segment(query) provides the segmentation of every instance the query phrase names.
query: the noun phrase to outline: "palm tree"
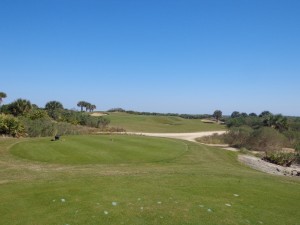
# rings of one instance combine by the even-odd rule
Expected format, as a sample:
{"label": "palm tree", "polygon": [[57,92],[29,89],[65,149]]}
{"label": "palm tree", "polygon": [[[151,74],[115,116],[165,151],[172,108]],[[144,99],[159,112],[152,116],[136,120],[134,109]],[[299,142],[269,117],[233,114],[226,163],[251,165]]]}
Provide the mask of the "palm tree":
{"label": "palm tree", "polygon": [[7,97],[6,93],[2,92],[0,92],[0,106],[3,101],[4,100],[2,99]]}
{"label": "palm tree", "polygon": [[22,99],[20,98],[15,101],[8,106],[9,111],[15,116],[24,115],[28,113],[32,108],[32,106],[29,100]]}
{"label": "palm tree", "polygon": [[82,112],[84,107],[86,107],[86,103],[88,102],[83,101],[79,101],[77,104],[78,107],[81,107],[81,112]]}
{"label": "palm tree", "polygon": [[63,109],[63,107],[62,103],[61,103],[57,101],[51,101],[47,103],[46,102],[45,108],[48,112],[50,110]]}
{"label": "palm tree", "polygon": [[90,109],[92,112],[96,109],[96,105],[91,105]]}
{"label": "palm tree", "polygon": [[92,105],[90,103],[86,102],[85,107],[87,112],[89,110],[91,113],[91,107]]}
{"label": "palm tree", "polygon": [[288,130],[288,125],[287,118],[283,116],[280,114],[272,116],[271,121],[271,126],[273,127],[280,132],[282,132],[286,130]]}

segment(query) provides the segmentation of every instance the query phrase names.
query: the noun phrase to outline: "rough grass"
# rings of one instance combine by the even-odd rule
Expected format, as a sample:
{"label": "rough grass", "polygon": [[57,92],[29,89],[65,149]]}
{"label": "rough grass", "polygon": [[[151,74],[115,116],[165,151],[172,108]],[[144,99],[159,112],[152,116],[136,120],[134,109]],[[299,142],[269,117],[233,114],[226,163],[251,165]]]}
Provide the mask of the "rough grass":
{"label": "rough grass", "polygon": [[124,113],[111,113],[105,118],[109,118],[111,122],[110,126],[117,127],[121,127],[131,132],[159,132],[166,133],[170,132],[171,133],[188,132],[207,131],[224,130],[226,129],[224,125],[214,124],[210,124],[202,122],[201,119],[184,119],[179,117],[171,116],[158,116],[140,115],[136,115]]}
{"label": "rough grass", "polygon": [[273,176],[256,171],[239,164],[236,159],[237,153],[178,140],[189,149],[182,155],[172,160],[148,163],[125,163],[78,165],[62,165],[25,160],[20,160],[10,154],[9,148],[16,142],[22,142],[27,140],[0,139],[0,224],[11,225],[21,225],[41,224],[45,225],[88,224],[92,225],[123,224],[146,225],[154,224],[177,225],[199,225],[204,224],[215,225],[219,224],[228,225],[268,224],[277,225],[299,225],[300,180],[296,178],[281,177]]}

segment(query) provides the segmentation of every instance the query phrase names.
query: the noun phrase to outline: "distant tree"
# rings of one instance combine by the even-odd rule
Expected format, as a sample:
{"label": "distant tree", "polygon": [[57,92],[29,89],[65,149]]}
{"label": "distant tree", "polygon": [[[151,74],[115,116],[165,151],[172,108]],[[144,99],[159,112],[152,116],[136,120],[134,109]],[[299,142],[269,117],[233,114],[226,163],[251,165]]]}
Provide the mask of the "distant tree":
{"label": "distant tree", "polygon": [[64,108],[63,107],[62,103],[61,103],[57,101],[51,101],[47,103],[46,102],[45,108],[49,116],[55,120],[59,120],[61,119],[61,115]]}
{"label": "distant tree", "polygon": [[240,113],[238,111],[234,111],[233,113],[232,111],[231,118],[235,118],[240,117]]}
{"label": "distant tree", "polygon": [[18,116],[27,114],[32,108],[32,106],[29,100],[22,99],[20,98],[10,104],[8,107],[9,112],[15,116]]}
{"label": "distant tree", "polygon": [[282,132],[288,130],[288,125],[287,118],[283,116],[280,114],[276,115],[273,116],[272,114],[270,121],[271,119],[270,126],[274,128],[280,132]]}
{"label": "distant tree", "polygon": [[79,101],[77,104],[77,106],[81,108],[81,113],[83,110],[83,108],[87,106],[87,102],[83,101]]}
{"label": "distant tree", "polygon": [[46,103],[45,108],[47,111],[61,109],[63,109],[63,107],[62,103],[61,103],[57,101],[48,101],[50,102]]}
{"label": "distant tree", "polygon": [[96,105],[91,105],[90,108],[91,113],[92,112],[96,109]]}
{"label": "distant tree", "polygon": [[268,111],[263,111],[259,116],[260,117],[264,117],[273,115],[272,114],[272,113]]}
{"label": "distant tree", "polygon": [[0,105],[1,105],[3,101],[4,100],[2,99],[7,97],[6,93],[2,92],[0,92]]}
{"label": "distant tree", "polygon": [[218,123],[219,121],[222,117],[222,111],[220,110],[215,110],[213,114],[213,116],[217,121]]}
{"label": "distant tree", "polygon": [[255,113],[250,113],[249,116],[253,117],[257,117],[257,114]]}
{"label": "distant tree", "polygon": [[243,117],[247,117],[248,115],[248,114],[244,112],[240,114],[242,118]]}
{"label": "distant tree", "polygon": [[91,107],[93,105],[87,102],[85,104],[86,111],[90,110],[89,111],[91,112]]}

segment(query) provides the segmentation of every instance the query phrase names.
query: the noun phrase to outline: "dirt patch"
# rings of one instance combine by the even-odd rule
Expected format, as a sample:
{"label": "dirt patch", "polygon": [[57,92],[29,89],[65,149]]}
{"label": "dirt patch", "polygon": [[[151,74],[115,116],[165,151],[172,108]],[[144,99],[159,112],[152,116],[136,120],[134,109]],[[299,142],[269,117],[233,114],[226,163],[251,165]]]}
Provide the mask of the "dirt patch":
{"label": "dirt patch", "polygon": [[96,112],[89,115],[92,115],[90,116],[98,117],[105,116],[109,114]]}
{"label": "dirt patch", "polygon": [[215,134],[223,134],[227,132],[225,131],[206,131],[208,132],[203,132],[185,133],[143,133],[131,132],[127,132],[127,134],[140,135],[158,137],[162,137],[178,139],[190,141],[199,143],[196,140],[196,138],[207,136]]}
{"label": "dirt patch", "polygon": [[263,160],[259,158],[253,156],[247,155],[239,155],[238,158],[239,161],[244,164],[254,169],[271,174],[277,175],[294,176],[298,176],[300,179],[300,166],[293,165],[292,167],[285,167],[270,163]]}

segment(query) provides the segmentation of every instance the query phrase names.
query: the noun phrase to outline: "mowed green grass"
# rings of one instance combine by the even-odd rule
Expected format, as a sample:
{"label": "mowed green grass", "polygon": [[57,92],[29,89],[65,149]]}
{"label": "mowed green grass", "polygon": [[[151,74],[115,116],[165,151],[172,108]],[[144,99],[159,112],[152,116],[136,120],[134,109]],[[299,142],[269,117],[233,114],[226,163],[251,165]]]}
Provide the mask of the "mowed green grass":
{"label": "mowed green grass", "polygon": [[[298,178],[281,177],[265,174],[248,168],[240,164],[237,160],[237,153],[184,141],[175,141],[180,146],[185,145],[188,149],[178,157],[163,161],[152,162],[130,163],[89,164],[79,165],[45,163],[20,159],[10,153],[11,148],[18,141],[21,145],[27,143],[27,140],[8,139],[0,142],[0,224],[11,225],[30,225],[34,224],[53,225],[78,225],[82,224],[97,225],[109,225],[119,224],[142,225],[250,225],[270,224],[275,225],[299,225],[300,221],[299,207],[300,197],[300,182]],[[162,140],[153,138],[152,142]]]}
{"label": "mowed green grass", "polygon": [[156,138],[121,135],[94,135],[92,136],[68,136],[62,137],[60,141],[52,141],[48,138],[38,139],[34,139],[14,145],[11,149],[12,154],[25,159],[46,162],[65,164],[90,164],[129,163],[139,163],[161,161],[175,158],[186,152],[186,145],[175,140],[160,139]]}
{"label": "mowed green grass", "polygon": [[187,132],[208,131],[225,130],[225,126],[217,124],[204,123],[199,119],[184,119],[179,117],[171,116],[156,116],[140,115],[136,115],[124,113],[111,113],[105,117],[111,120],[110,126],[116,127],[120,127],[126,129],[126,131],[135,132],[157,132],[168,133],[168,132],[172,133]]}

